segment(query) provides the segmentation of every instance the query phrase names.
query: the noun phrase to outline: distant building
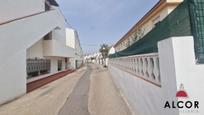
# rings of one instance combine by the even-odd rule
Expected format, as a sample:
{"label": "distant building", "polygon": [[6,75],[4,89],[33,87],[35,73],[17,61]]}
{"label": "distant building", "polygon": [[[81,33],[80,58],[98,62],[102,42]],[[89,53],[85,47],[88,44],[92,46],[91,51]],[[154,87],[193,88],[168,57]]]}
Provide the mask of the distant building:
{"label": "distant building", "polygon": [[80,42],[79,37],[77,31],[71,28],[66,28],[66,37],[67,41],[66,44],[70,47],[75,49],[74,56],[74,58],[71,58],[70,61],[71,62],[70,65],[71,69],[75,69],[80,67],[82,65],[83,61],[83,53]]}
{"label": "distant building", "polygon": [[132,45],[134,43],[140,39],[141,39],[149,32],[161,21],[173,11],[183,0],[161,0],[146,14],[145,14],[143,18],[134,25],[123,37],[116,43],[114,47],[115,47],[116,52],[126,49],[127,47]]}
{"label": "distant building", "polygon": [[84,62],[89,63],[103,64],[104,64],[104,61],[101,53],[100,52],[96,52],[98,53],[91,54],[84,56]]}

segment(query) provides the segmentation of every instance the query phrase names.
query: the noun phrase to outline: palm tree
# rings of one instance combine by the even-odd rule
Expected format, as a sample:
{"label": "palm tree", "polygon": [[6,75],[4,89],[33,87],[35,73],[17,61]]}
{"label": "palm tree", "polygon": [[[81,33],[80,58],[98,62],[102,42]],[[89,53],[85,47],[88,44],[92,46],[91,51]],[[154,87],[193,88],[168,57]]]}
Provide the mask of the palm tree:
{"label": "palm tree", "polygon": [[100,50],[99,51],[101,52],[102,56],[102,61],[103,59],[102,64],[108,56],[109,49],[110,49],[108,45],[106,44],[102,44]]}

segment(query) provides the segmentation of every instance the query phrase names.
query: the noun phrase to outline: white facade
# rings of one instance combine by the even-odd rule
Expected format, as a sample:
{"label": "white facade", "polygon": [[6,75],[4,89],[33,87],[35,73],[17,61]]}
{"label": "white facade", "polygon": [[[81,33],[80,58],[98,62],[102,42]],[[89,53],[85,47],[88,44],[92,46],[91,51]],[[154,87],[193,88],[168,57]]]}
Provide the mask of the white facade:
{"label": "white facade", "polygon": [[40,40],[37,42],[29,48],[27,50],[27,56],[25,57],[30,58],[34,58],[38,57],[39,58],[43,58],[43,40]]}
{"label": "white facade", "polygon": [[[59,71],[62,71],[68,68],[70,62],[69,58],[75,57],[75,49],[66,45],[65,20],[63,15],[60,11],[58,7],[51,4],[48,4],[51,10],[45,9],[45,0],[19,0],[17,1],[9,0],[6,1],[1,1],[0,4],[0,66],[0,74],[1,72],[0,81],[1,86],[0,89],[1,93],[0,98],[0,104],[1,104],[18,97],[26,93],[27,73],[27,66],[26,60],[31,59],[35,60],[39,59],[46,60],[44,59],[50,60],[50,67],[49,74],[55,73]],[[46,34],[50,34],[49,38],[45,39]],[[59,61],[61,66],[59,69]]]}
{"label": "white facade", "polygon": [[161,21],[173,11],[183,0],[160,0],[160,2],[150,11],[137,23],[135,25],[130,31],[128,31],[126,35],[119,41],[118,42],[114,47],[115,47],[116,52],[126,49],[126,48],[134,43],[140,39],[141,39],[155,27],[157,23]]}
{"label": "white facade", "polygon": [[72,58],[70,58],[71,66],[72,69],[75,69],[79,67],[83,64],[83,53],[80,42],[79,37],[76,30],[75,30],[71,28],[66,28],[66,44],[70,47],[74,49],[75,49],[74,57]]}
{"label": "white facade", "polygon": [[3,0],[5,1],[1,1],[0,8],[0,15],[1,13],[0,23],[3,23],[7,21],[13,20],[15,19],[24,17],[30,15],[42,12],[45,10],[45,0],[18,0],[18,2],[14,2],[13,0],[5,0],[7,1]]}

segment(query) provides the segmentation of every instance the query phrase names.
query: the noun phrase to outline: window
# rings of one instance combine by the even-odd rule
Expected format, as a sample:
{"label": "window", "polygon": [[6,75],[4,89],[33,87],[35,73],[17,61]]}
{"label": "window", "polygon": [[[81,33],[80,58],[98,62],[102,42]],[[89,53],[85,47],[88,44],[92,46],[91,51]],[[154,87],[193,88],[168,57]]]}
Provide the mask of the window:
{"label": "window", "polygon": [[50,72],[50,60],[46,59],[40,59],[36,58],[34,59],[27,59],[27,72],[28,78],[34,77],[39,75],[46,74]]}
{"label": "window", "polygon": [[69,63],[69,58],[65,58],[65,69],[68,69]]}

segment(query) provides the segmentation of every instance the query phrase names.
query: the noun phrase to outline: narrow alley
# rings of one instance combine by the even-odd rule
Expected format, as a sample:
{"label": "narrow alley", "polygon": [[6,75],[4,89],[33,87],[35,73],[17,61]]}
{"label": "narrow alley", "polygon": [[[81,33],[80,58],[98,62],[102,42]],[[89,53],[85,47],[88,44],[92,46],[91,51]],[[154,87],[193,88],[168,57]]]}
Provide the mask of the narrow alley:
{"label": "narrow alley", "polygon": [[204,95],[203,91],[204,73],[204,0],[96,0],[57,0],[0,0],[0,115],[204,115]]}

